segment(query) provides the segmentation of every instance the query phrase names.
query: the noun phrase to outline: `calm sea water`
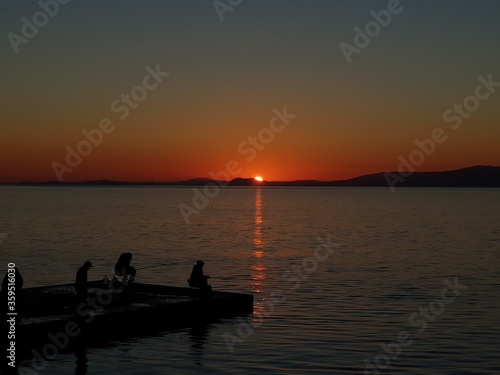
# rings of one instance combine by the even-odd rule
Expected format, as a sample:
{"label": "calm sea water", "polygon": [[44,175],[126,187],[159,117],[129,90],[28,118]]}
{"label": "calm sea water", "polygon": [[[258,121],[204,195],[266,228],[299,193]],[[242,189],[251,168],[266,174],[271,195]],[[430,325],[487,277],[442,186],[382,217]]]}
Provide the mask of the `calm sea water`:
{"label": "calm sea water", "polygon": [[119,254],[127,250],[134,254],[133,263],[137,268],[166,264],[139,270],[138,281],[183,286],[194,262],[202,258],[214,289],[251,292],[255,295],[254,315],[222,320],[206,326],[161,332],[154,336],[134,337],[122,342],[110,342],[104,347],[90,347],[82,352],[58,355],[43,373],[58,374],[357,374],[370,373],[403,374],[500,374],[500,261],[500,191],[484,189],[401,189],[392,194],[388,189],[287,188],[226,188],[187,224],[179,213],[179,203],[192,204],[193,192],[191,188],[66,187],[1,187],[0,192],[0,271],[5,272],[8,262],[16,262],[24,277],[26,287],[72,282],[77,268],[87,259],[94,262],[89,278],[100,279],[110,272]]}

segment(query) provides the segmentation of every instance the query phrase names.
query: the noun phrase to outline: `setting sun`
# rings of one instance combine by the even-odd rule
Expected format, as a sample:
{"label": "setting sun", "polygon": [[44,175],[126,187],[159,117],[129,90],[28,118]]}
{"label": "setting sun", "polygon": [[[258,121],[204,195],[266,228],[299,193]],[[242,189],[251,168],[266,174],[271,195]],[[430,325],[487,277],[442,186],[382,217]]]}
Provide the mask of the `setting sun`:
{"label": "setting sun", "polygon": [[261,182],[263,181],[263,178],[261,176],[257,176],[253,178],[256,179],[254,180]]}

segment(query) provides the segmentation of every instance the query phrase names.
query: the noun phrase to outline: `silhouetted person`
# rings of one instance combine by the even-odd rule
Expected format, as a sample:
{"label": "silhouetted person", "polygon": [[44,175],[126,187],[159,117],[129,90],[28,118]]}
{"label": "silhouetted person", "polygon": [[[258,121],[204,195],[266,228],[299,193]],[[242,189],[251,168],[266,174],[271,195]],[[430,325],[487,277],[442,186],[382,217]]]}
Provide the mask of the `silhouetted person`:
{"label": "silhouetted person", "polygon": [[116,263],[114,268],[115,274],[122,277],[123,283],[125,286],[130,283],[134,281],[136,273],[136,269],[130,265],[132,258],[132,253],[122,253]]}
{"label": "silhouetted person", "polygon": [[87,297],[88,291],[88,270],[92,267],[92,263],[90,261],[86,261],[83,265],[83,266],[79,268],[76,274],[75,287],[77,294],[79,300],[83,300]]}
{"label": "silhouetted person", "polygon": [[207,280],[211,277],[203,274],[203,268],[204,262],[199,259],[195,265],[194,265],[190,276],[189,281],[190,286],[198,288],[203,292],[212,290],[210,284],[209,286]]}

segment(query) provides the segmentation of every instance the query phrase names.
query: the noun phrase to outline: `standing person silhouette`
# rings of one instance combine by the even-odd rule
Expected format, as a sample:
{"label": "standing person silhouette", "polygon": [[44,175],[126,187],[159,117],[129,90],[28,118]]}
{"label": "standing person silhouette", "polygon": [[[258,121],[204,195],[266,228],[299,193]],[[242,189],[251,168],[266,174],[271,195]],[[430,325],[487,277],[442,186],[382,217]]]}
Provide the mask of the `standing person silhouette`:
{"label": "standing person silhouette", "polygon": [[83,301],[87,297],[88,293],[88,270],[92,267],[92,263],[90,261],[86,261],[78,270],[76,274],[75,285],[75,289],[77,293],[78,299],[79,301]]}

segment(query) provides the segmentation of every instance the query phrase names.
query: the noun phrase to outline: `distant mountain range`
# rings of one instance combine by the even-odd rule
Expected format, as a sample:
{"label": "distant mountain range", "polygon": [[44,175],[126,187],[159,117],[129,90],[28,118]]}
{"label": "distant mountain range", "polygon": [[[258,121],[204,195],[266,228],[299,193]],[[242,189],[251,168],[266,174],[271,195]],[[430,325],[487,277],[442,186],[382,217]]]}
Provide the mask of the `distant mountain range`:
{"label": "distant mountain range", "polygon": [[[411,173],[387,172],[365,175],[346,180],[325,181],[311,180],[281,181],[264,181],[263,185],[270,186],[316,186],[373,187],[464,187],[500,187],[500,167],[486,166],[475,166],[451,171],[435,172],[417,172]],[[239,186],[262,185],[253,179],[235,179],[228,185]]]}
{"label": "distant mountain range", "polygon": [[355,187],[477,187],[500,187],[500,167],[488,166],[474,166],[472,167],[449,171],[435,172],[417,172],[411,173],[387,172],[365,175],[346,180],[325,181],[313,180],[278,181],[267,181],[259,182],[251,178],[236,178],[230,181],[218,181],[206,178],[197,178],[184,181],[168,182],[131,182],[103,180],[80,182],[53,182],[35,183],[27,182],[15,185],[92,186],[136,185],[159,186],[203,186],[209,183],[213,183],[223,186],[281,186],[316,187],[326,186]]}

